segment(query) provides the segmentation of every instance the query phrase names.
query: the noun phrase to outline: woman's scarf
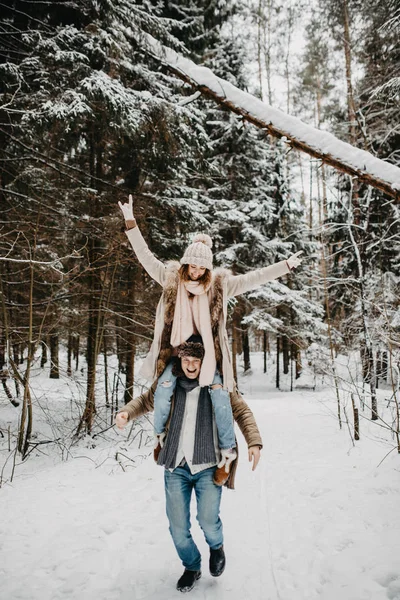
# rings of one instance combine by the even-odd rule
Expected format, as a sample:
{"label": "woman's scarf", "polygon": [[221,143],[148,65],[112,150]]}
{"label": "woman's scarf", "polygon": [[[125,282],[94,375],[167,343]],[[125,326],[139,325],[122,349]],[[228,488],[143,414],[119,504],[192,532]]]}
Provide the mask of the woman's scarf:
{"label": "woman's scarf", "polygon": [[[205,351],[199,378],[199,384],[201,387],[212,384],[216,368],[216,362],[214,344],[211,323],[209,302],[207,293],[210,287],[205,288],[199,281],[180,281],[178,286],[174,317],[171,334],[171,343],[172,347],[176,347],[185,342],[189,337],[195,333],[194,325],[202,338]],[[192,302],[189,298],[189,293],[193,295]]]}

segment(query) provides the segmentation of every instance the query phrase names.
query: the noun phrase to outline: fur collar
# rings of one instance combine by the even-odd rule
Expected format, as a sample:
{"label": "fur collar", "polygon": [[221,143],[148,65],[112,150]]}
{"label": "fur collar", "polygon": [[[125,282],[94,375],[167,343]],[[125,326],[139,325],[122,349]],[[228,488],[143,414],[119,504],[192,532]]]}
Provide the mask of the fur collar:
{"label": "fur collar", "polygon": [[[166,277],[163,294],[163,298],[165,305],[165,324],[172,324],[173,320],[178,287],[179,283],[179,269],[181,265],[178,261],[169,261],[166,265]],[[224,279],[232,273],[226,268],[217,268],[212,273],[210,310],[211,324],[214,332],[218,329],[219,321],[223,306],[223,297]]]}
{"label": "fur collar", "polygon": [[[164,325],[161,337],[159,354],[157,360],[157,372],[158,376],[162,373],[171,357],[172,349],[170,342],[172,328],[179,281],[179,273],[180,263],[176,261],[171,261],[166,264],[166,277],[164,285],[162,300],[164,304]],[[223,317],[224,295],[224,280],[230,273],[227,269],[219,268],[212,272],[210,311],[211,322],[217,366],[220,371],[222,367],[222,354],[219,336],[219,327]]]}

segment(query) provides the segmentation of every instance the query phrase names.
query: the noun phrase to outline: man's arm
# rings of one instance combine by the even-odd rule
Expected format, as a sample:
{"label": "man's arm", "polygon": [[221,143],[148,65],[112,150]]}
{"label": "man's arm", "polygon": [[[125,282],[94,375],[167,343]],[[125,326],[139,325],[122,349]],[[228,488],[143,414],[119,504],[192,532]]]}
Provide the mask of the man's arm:
{"label": "man's arm", "polygon": [[233,416],[246,440],[248,447],[248,456],[249,462],[253,462],[252,467],[253,472],[256,468],[260,459],[262,446],[262,439],[252,412],[237,389],[237,388],[230,394]]}
{"label": "man's arm", "polygon": [[253,414],[251,410],[239,392],[236,388],[230,395],[233,415],[234,419],[237,423],[244,437],[249,448],[257,446],[261,449],[263,445],[261,436]]}
{"label": "man's arm", "polygon": [[154,382],[150,389],[143,393],[139,396],[133,399],[118,411],[117,416],[127,412],[127,421],[129,421],[138,418],[143,415],[154,410],[154,391],[155,391],[157,382]]}

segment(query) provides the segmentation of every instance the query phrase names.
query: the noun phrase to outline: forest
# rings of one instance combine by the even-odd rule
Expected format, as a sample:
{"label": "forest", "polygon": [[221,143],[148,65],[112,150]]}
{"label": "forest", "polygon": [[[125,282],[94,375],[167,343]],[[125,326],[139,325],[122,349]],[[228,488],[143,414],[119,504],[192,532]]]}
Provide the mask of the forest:
{"label": "forest", "polygon": [[[262,352],[265,371],[273,367],[276,388],[295,389],[305,367],[330,378],[336,394],[338,423],[348,420],[342,401],[343,374],[336,371],[336,356],[358,356],[362,382],[353,380],[350,370],[346,381],[354,408],[391,430],[395,449],[400,453],[400,299],[400,174],[390,192],[302,148],[207,95],[202,88],[177,75],[162,55],[157,56],[152,40],[258,100],[344,142],[394,167],[400,168],[400,9],[397,0],[322,0],[290,2],[286,0],[62,0],[39,1],[10,0],[1,6],[0,67],[0,396],[20,415],[12,426],[0,419],[0,435],[22,460],[39,444],[53,440],[39,437],[35,429],[38,408],[32,385],[33,374],[46,371],[51,379],[70,378],[82,372],[86,382],[70,433],[75,439],[112,425],[114,412],[145,383],[137,378],[137,363],[149,349],[160,290],[137,261],[128,242],[118,204],[132,194],[137,222],[152,252],[162,261],[180,258],[195,233],[204,232],[212,237],[215,264],[240,274],[287,258],[292,253],[303,250],[303,265],[293,273],[229,302],[228,328],[235,370],[251,371],[251,352]],[[377,397],[378,386],[387,386],[393,421],[383,421]]]}

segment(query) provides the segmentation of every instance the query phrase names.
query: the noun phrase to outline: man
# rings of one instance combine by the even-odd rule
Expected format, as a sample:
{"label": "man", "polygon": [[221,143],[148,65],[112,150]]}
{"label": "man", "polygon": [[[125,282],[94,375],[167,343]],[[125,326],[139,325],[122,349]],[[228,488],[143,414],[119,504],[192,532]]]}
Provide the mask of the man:
{"label": "man", "polygon": [[[223,573],[225,566],[222,523],[219,514],[222,488],[214,483],[213,478],[221,458],[212,406],[208,387],[199,387],[198,379],[204,354],[204,346],[198,342],[188,341],[178,346],[178,359],[175,365],[177,380],[165,437],[156,439],[163,445],[156,461],[165,468],[166,511],[170,526],[170,531],[175,547],[185,569],[176,586],[180,592],[189,592],[201,576],[201,556],[190,532],[190,502],[193,489],[197,500],[197,518],[210,548],[209,568],[211,576],[218,577]],[[262,442],[253,414],[238,392],[230,393],[233,416],[246,439],[249,450],[249,461],[253,461],[253,471],[258,464]],[[153,396],[157,381],[150,390],[129,402],[116,416],[116,426],[122,429],[128,421],[153,410]],[[233,489],[237,460],[236,452],[222,455],[222,461],[230,471],[226,486]]]}

